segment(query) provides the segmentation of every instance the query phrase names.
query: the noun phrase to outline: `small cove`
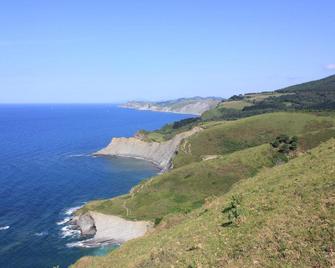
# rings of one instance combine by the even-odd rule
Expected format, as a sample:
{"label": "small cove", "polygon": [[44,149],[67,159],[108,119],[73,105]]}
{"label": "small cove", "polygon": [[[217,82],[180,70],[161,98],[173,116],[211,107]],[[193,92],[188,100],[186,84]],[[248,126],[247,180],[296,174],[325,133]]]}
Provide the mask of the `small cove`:
{"label": "small cove", "polygon": [[48,105],[0,105],[0,112],[0,214],[0,267],[49,267],[55,264],[65,268],[83,255],[102,255],[115,246],[110,246],[93,249],[70,248],[65,245],[78,240],[76,233],[69,233],[62,221],[68,217],[71,209],[82,205],[86,202],[95,199],[107,198],[126,193],[133,186],[145,178],[151,177],[159,172],[158,168],[148,162],[136,159],[109,157],[92,157],[91,153],[107,145],[112,137],[131,136],[139,129],[154,130],[167,123],[188,117],[188,115],[122,109],[112,105]]}

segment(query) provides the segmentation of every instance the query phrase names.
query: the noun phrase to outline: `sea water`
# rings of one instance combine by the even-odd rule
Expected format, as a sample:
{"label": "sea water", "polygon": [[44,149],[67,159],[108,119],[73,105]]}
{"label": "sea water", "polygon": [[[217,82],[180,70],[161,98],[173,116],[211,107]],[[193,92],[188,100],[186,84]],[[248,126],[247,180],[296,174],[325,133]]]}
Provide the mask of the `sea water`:
{"label": "sea water", "polygon": [[91,154],[109,143],[112,137],[131,136],[139,129],[154,130],[167,123],[189,117],[188,115],[122,109],[114,105],[0,105],[0,267],[22,268],[29,267],[66,267],[85,255],[103,255],[113,247],[87,249],[67,246],[80,239],[77,231],[71,230],[66,224],[67,219],[74,210],[90,200],[113,197],[128,192],[130,188],[142,180],[156,174],[159,170],[150,163],[141,160],[112,157],[92,157]]}

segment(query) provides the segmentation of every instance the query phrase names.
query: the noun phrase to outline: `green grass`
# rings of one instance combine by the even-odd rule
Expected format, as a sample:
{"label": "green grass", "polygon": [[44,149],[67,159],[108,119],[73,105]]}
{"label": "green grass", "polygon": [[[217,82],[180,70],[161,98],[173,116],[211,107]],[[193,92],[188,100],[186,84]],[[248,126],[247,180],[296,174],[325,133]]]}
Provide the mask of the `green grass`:
{"label": "green grass", "polygon": [[[270,168],[264,169],[252,178],[238,182],[226,193],[220,197],[208,202],[200,208],[186,215],[180,213],[179,220],[174,219],[175,224],[167,225],[164,219],[156,231],[141,238],[127,242],[118,249],[103,257],[84,257],[73,266],[78,268],[93,267],[126,267],[130,268],[173,267],[330,267],[334,266],[335,230],[335,165],[335,140],[331,139],[320,146],[292,160],[286,164]],[[231,201],[237,206],[238,213],[232,224],[224,227],[227,220],[227,211],[231,206]],[[233,201],[237,198],[239,202]]]}
{"label": "green grass", "polygon": [[[245,101],[251,102],[254,103],[261,101],[270,97],[278,97],[284,95],[284,93],[272,92],[264,92],[262,93],[256,93],[246,94],[244,95]],[[286,92],[285,94],[287,94]]]}
{"label": "green grass", "polygon": [[221,155],[247,148],[270,142],[277,136],[281,134],[286,134],[291,136],[328,127],[334,126],[334,117],[323,117],[307,113],[297,113],[279,112],[260,115],[246,118],[234,121],[225,121],[217,122],[213,127],[209,127],[205,130],[196,134],[187,140],[182,144],[178,153],[174,160],[174,166],[179,167],[193,162],[200,161],[204,155]]}
{"label": "green grass", "polygon": [[[287,157],[279,153],[268,144],[262,145],[242,150],[229,154],[221,156],[211,160],[192,163],[145,181],[133,188],[130,194],[121,196],[107,200],[93,201],[84,206],[78,213],[83,213],[90,210],[98,211],[102,213],[109,214],[118,215],[128,219],[137,220],[143,219],[153,221],[172,213],[182,212],[186,213],[204,204],[206,199],[224,194],[237,182],[243,179],[252,177],[263,168],[268,168],[273,166],[278,163],[282,163],[286,161]],[[294,152],[289,158],[313,148],[335,136],[335,128],[330,128],[306,133],[299,136],[299,144],[298,151]]]}
{"label": "green grass", "polygon": [[[94,210],[103,213],[117,215],[130,219],[141,219],[152,220],[174,213],[182,212],[186,213],[202,205],[208,197],[221,195],[229,190],[231,186],[239,180],[253,176],[262,168],[272,166],[277,162],[285,161],[286,159],[268,145],[280,134],[299,135],[299,151],[306,151],[335,136],[332,118],[300,113],[276,113],[257,116],[232,122],[211,122],[203,125],[205,130],[186,141],[181,145],[180,152],[175,160],[177,164],[182,154],[187,155],[189,163],[185,163],[179,167],[175,163],[175,168],[169,172],[144,181],[132,189],[131,193],[111,199],[90,202],[81,209],[78,213]],[[200,160],[207,155],[216,155],[216,159],[205,161]]]}
{"label": "green grass", "polygon": [[159,133],[160,132],[156,132],[152,131],[154,132],[149,132],[146,136],[144,140],[148,142],[164,142],[166,140],[163,134]]}
{"label": "green grass", "polygon": [[96,201],[89,203],[77,212],[80,213],[90,210],[98,211],[102,213],[117,215],[130,219],[140,219],[153,220],[164,216],[170,213],[183,212],[188,212],[193,209],[201,206],[209,196],[216,196],[221,195],[229,190],[232,185],[241,179],[253,176],[263,167],[269,167],[273,165],[276,154],[271,148],[269,144],[256,147],[244,150],[212,160],[195,163],[176,169],[143,182],[134,188],[130,194],[107,200]]}
{"label": "green grass", "polygon": [[138,133],[143,137],[141,137],[144,141],[151,142],[161,142],[166,141],[173,138],[176,135],[182,132],[184,132],[190,130],[194,127],[198,125],[200,122],[198,117],[193,117],[195,118],[188,118],[168,124],[165,125],[161,128],[157,130],[151,131],[140,130]]}
{"label": "green grass", "polygon": [[242,110],[244,107],[252,105],[251,103],[243,100],[239,101],[228,101],[221,103],[222,107],[229,109],[231,109]]}

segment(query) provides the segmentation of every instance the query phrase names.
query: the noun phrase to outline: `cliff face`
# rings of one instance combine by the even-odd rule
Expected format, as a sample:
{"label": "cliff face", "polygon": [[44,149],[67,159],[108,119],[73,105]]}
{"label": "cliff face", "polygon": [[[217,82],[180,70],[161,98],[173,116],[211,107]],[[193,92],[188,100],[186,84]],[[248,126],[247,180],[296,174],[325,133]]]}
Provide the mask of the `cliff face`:
{"label": "cliff face", "polygon": [[116,242],[121,243],[144,235],[148,231],[153,228],[153,224],[148,221],[134,221],[126,220],[120,217],[112,215],[107,215],[97,212],[91,211],[84,214],[77,216],[72,219],[72,223],[81,231],[81,237],[92,237],[85,240],[82,240],[78,242],[70,243],[71,246],[78,247],[96,247],[108,244],[112,244]]}
{"label": "cliff face", "polygon": [[195,97],[197,98],[189,98],[173,100],[162,102],[149,102],[131,101],[121,105],[121,107],[126,108],[141,110],[148,110],[162,112],[167,112],[188,114],[201,115],[202,113],[215,107],[222,99],[218,98],[211,97],[205,98]]}
{"label": "cliff face", "polygon": [[191,130],[178,134],[170,140],[161,143],[157,142],[146,142],[136,137],[126,138],[113,138],[110,144],[106,147],[99,151],[94,154],[96,155],[110,155],[126,157],[138,158],[153,162],[154,163],[164,170],[168,169],[170,167],[172,158],[175,154],[181,141],[186,138],[202,130],[200,127],[196,127]]}

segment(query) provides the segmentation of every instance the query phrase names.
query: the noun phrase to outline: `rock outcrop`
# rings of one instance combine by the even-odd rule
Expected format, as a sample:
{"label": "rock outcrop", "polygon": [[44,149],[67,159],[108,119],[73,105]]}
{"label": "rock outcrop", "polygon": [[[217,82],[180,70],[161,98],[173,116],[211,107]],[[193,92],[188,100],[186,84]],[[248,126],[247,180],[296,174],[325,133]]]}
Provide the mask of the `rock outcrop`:
{"label": "rock outcrop", "polygon": [[86,213],[78,216],[76,216],[72,219],[71,224],[75,226],[74,228],[81,230],[81,236],[84,237],[91,236],[91,238],[84,240],[67,244],[70,247],[82,247],[86,248],[97,247],[105,245],[122,243],[135,238],[141,237],[153,228],[153,223],[148,221],[134,221],[126,220],[120,217],[112,215],[108,215],[92,211]]}
{"label": "rock outcrop", "polygon": [[81,232],[81,236],[91,236],[95,235],[97,230],[95,224],[95,222],[93,218],[89,213],[85,213],[85,214],[79,216],[76,220],[76,224]]}
{"label": "rock outcrop", "polygon": [[196,127],[191,130],[177,134],[176,136],[169,140],[164,142],[147,142],[142,140],[138,137],[124,138],[113,138],[111,142],[108,146],[101,150],[95,153],[94,155],[107,155],[127,157],[143,159],[154,163],[160,167],[161,169],[166,170],[171,167],[171,161],[176,152],[181,141],[186,138],[202,130],[200,127]]}
{"label": "rock outcrop", "polygon": [[153,223],[146,221],[135,221],[127,220],[117,216],[112,215],[108,215],[96,212],[91,211],[90,214],[93,217],[97,231],[94,237],[95,240],[100,241],[110,239],[112,239],[121,243],[144,235],[147,231],[153,228]]}

